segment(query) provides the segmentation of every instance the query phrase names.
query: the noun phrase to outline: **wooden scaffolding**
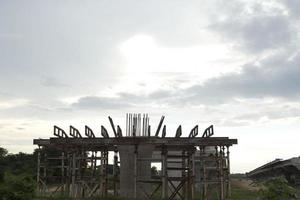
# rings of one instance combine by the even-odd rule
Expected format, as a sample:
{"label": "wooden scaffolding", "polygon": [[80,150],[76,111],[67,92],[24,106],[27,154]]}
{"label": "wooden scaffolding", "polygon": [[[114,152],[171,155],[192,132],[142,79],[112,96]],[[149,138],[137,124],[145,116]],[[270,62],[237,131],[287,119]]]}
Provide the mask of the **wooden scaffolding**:
{"label": "wooden scaffolding", "polygon": [[[111,118],[110,120],[115,137],[110,137],[106,129],[102,126],[101,137],[96,137],[89,127],[85,127],[85,137],[82,137],[78,130],[71,126],[69,135],[63,130],[56,126],[54,128],[54,137],[47,139],[35,139],[34,144],[39,146],[39,149],[37,161],[38,165],[37,174],[37,189],[39,197],[46,197],[63,196],[75,198],[88,198],[96,196],[106,197],[109,196],[120,196],[120,182],[125,180],[120,180],[120,171],[127,169],[122,169],[122,163],[119,158],[119,151],[122,146],[133,147],[133,161],[130,167],[133,172],[131,177],[133,190],[131,199],[151,199],[155,198],[168,199],[198,199],[209,200],[213,195],[217,195],[220,200],[230,199],[230,164],[229,149],[233,144],[237,144],[237,140],[226,137],[212,137],[213,133],[213,128],[212,126],[205,130],[202,137],[197,137],[198,133],[198,126],[193,129],[188,137],[181,137],[181,125],[177,130],[175,137],[166,137],[166,129],[164,125],[161,138],[158,134],[163,123],[159,123],[155,136],[151,136],[150,130],[149,119],[143,118],[139,119],[145,123],[138,124],[139,115],[133,116],[128,115],[126,120],[130,127],[126,129],[126,136],[122,136],[122,132],[119,126],[115,127]],[[161,168],[160,173],[156,176],[141,177],[138,171],[146,165],[141,163],[151,163],[153,162],[161,164]],[[155,155],[144,157],[139,149],[144,146],[151,146]],[[140,134],[138,134],[136,127],[140,127]],[[48,150],[46,149],[55,149],[54,153]],[[113,164],[108,164],[110,159]],[[146,124],[148,128],[143,128]]]}

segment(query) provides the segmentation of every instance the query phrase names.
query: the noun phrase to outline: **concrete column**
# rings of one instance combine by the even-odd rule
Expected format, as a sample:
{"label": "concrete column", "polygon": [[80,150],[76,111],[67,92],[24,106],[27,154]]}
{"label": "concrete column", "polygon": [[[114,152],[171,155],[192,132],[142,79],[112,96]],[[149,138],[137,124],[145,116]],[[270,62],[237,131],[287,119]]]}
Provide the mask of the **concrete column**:
{"label": "concrete column", "polygon": [[[136,155],[135,154],[135,147],[131,145],[119,145],[118,148],[120,156],[120,196],[126,198],[135,198],[135,176],[137,181],[136,186],[136,198],[141,198],[145,197],[144,192],[150,193],[152,188],[146,183],[142,183],[138,180],[149,180],[151,177],[151,160],[139,160],[139,158],[151,158],[154,149],[154,145],[148,145],[138,146]],[[137,161],[135,165],[135,160]],[[136,171],[135,169],[134,165],[136,167]],[[136,160],[135,157],[136,156]]]}
{"label": "concrete column", "polygon": [[134,153],[135,147],[130,145],[119,145],[118,148],[120,156],[120,197],[127,198],[133,198],[134,196],[134,166]]}

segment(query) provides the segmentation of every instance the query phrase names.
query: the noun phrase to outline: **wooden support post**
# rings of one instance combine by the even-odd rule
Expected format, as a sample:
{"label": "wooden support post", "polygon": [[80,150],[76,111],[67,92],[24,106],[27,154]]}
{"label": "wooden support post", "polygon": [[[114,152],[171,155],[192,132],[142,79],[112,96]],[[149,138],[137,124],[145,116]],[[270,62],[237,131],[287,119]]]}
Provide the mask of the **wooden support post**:
{"label": "wooden support post", "polygon": [[103,149],[100,153],[100,187],[101,197],[105,196],[104,195],[104,177],[105,179],[104,174],[104,153]]}
{"label": "wooden support post", "polygon": [[108,191],[108,153],[109,153],[107,149],[105,151],[105,197],[107,197]]}
{"label": "wooden support post", "polygon": [[47,168],[48,162],[47,153],[44,153],[44,164],[43,162],[44,167],[43,170],[44,168],[43,173],[43,180],[44,184],[43,189],[43,194],[45,197],[47,190],[46,192],[47,188]]}
{"label": "wooden support post", "polygon": [[221,191],[220,186],[221,188],[220,179],[221,175],[220,174],[220,162],[219,155],[218,146],[215,146],[215,152],[216,168],[217,178],[219,179],[218,186],[219,184],[219,200],[222,200],[221,196],[221,192],[220,191]]}
{"label": "wooden support post", "polygon": [[117,172],[118,168],[118,154],[117,156],[118,151],[117,148],[115,148],[114,153],[114,158],[113,173],[113,186],[114,196],[117,196],[117,180],[118,176]]}
{"label": "wooden support post", "polygon": [[71,189],[70,194],[71,192],[71,197],[76,197],[76,187],[75,183],[76,175],[76,154],[74,151],[72,154],[72,162],[71,171],[72,169],[71,175],[72,179],[71,177]]}
{"label": "wooden support post", "polygon": [[190,200],[191,198],[191,154],[190,150],[186,153],[188,153],[187,162],[187,185],[186,183],[187,187],[187,199]]}
{"label": "wooden support post", "polygon": [[227,198],[231,198],[231,187],[230,172],[230,155],[229,146],[227,146],[227,157],[226,155],[227,161]]}
{"label": "wooden support post", "polygon": [[162,147],[161,153],[162,165],[162,199],[167,199],[168,197],[168,189],[167,168],[167,149],[164,148],[166,147]]}
{"label": "wooden support post", "polygon": [[66,174],[66,194],[68,194],[68,196],[71,196],[71,184],[70,186],[71,178],[71,164],[72,166],[71,156],[69,155],[71,155],[68,151],[67,154],[67,162],[68,164]]}
{"label": "wooden support post", "polygon": [[205,156],[205,146],[201,147],[200,148],[200,157],[203,157],[202,160],[202,164],[203,180],[203,187],[202,196],[203,200],[207,200],[207,181],[206,166],[206,161],[204,157]]}
{"label": "wooden support post", "polygon": [[221,145],[219,148],[220,153],[219,151],[219,170],[220,186],[220,200],[225,200],[224,189],[224,180],[223,173],[224,175],[223,171],[224,173],[223,168],[223,160],[224,162],[223,155],[223,150]]}
{"label": "wooden support post", "polygon": [[[182,154],[182,169],[185,169],[186,167],[185,151],[183,149]],[[182,193],[183,197],[186,197],[188,193],[187,188],[186,189],[187,184],[185,182],[182,188]],[[186,180],[186,171],[184,170],[181,171],[182,176],[182,180]]]}
{"label": "wooden support post", "polygon": [[96,167],[97,157],[96,159],[97,155],[97,151],[92,151],[91,154],[91,162],[92,176],[95,177],[96,171]]}
{"label": "wooden support post", "polygon": [[134,156],[134,199],[137,199],[137,166],[138,168],[137,163],[138,151],[138,147],[139,146],[135,145]]}
{"label": "wooden support post", "polygon": [[194,199],[195,197],[194,193],[195,195],[195,151],[194,149],[191,153],[191,199]]}
{"label": "wooden support post", "polygon": [[83,198],[84,196],[84,179],[83,179],[85,171],[86,158],[88,155],[87,156],[84,148],[82,148],[81,151],[81,156],[79,160],[79,164],[78,162],[79,167],[78,172],[79,170],[80,184],[80,189],[79,187],[80,197]]}
{"label": "wooden support post", "polygon": [[222,161],[221,159],[222,173],[222,186],[224,195],[224,199],[226,198],[227,194],[227,186],[226,188],[227,182],[227,178],[226,163],[225,148],[225,146],[221,146],[220,148],[221,150],[221,154],[222,158],[221,156]]}
{"label": "wooden support post", "polygon": [[64,189],[65,185],[65,171],[64,158],[65,160],[64,156],[64,152],[62,152],[61,157],[61,181],[62,187],[61,191],[63,195],[65,189],[65,187]]}
{"label": "wooden support post", "polygon": [[100,169],[101,173],[101,187],[100,185],[101,191],[101,195],[102,197],[106,197],[107,195],[108,179],[107,174],[108,168],[107,170],[108,166],[107,167],[108,163],[108,151],[106,149],[101,151],[101,171]]}
{"label": "wooden support post", "polygon": [[37,154],[37,180],[36,178],[37,186],[37,194],[40,195],[40,160],[41,158],[40,147],[37,152],[38,156]]}

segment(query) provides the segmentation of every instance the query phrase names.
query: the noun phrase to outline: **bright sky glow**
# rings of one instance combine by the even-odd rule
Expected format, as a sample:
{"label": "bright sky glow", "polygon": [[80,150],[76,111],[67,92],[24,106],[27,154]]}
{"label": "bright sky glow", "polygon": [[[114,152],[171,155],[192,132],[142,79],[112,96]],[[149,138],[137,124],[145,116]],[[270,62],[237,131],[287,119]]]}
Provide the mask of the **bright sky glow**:
{"label": "bright sky glow", "polygon": [[300,137],[298,133],[300,126],[300,66],[299,36],[300,30],[300,0],[283,1],[241,0],[225,1],[213,0],[193,1],[189,2],[172,0],[160,1],[82,1],[78,0],[66,1],[17,1],[0,1],[0,145],[12,152],[30,152],[35,148],[32,144],[32,138],[47,138],[52,136],[53,125],[57,125],[67,130],[70,124],[83,131],[84,125],[90,125],[99,136],[101,124],[110,128],[107,116],[112,116],[121,127],[125,126],[125,112],[147,112],[150,116],[150,121],[155,127],[161,115],[166,115],[167,132],[168,136],[173,136],[179,123],[183,125],[184,135],[188,135],[191,128],[196,124],[203,130],[211,124],[215,126],[216,136],[227,136],[239,139],[239,144],[232,148],[232,172],[245,172],[276,158],[288,158],[300,155],[300,149],[296,147]]}

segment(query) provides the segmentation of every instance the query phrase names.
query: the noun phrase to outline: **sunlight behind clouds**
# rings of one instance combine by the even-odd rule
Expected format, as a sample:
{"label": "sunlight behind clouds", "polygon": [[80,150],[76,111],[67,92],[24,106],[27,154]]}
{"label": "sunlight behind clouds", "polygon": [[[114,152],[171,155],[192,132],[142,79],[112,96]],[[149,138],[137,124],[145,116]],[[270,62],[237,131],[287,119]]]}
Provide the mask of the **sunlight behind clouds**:
{"label": "sunlight behind clouds", "polygon": [[[158,44],[156,40],[149,35],[139,34],[128,39],[120,45],[120,50],[126,61],[126,72],[133,77],[143,76],[143,79],[151,73],[155,72],[156,73],[197,73],[198,81],[203,81],[209,78],[217,76],[229,72],[236,71],[240,63],[239,59],[243,56],[238,54],[233,60],[232,57],[232,51],[229,45],[221,43],[199,44],[193,46],[183,47],[165,47]],[[230,60],[230,65],[219,64]]]}

